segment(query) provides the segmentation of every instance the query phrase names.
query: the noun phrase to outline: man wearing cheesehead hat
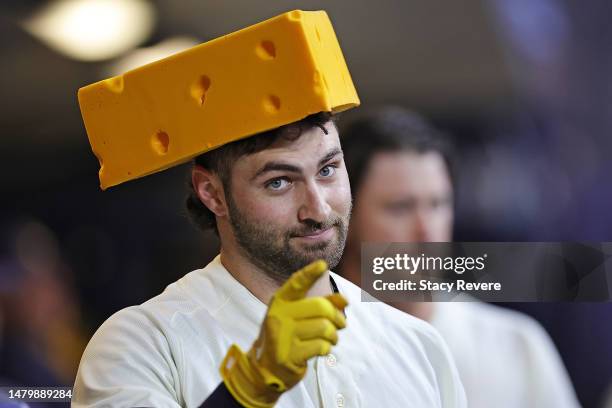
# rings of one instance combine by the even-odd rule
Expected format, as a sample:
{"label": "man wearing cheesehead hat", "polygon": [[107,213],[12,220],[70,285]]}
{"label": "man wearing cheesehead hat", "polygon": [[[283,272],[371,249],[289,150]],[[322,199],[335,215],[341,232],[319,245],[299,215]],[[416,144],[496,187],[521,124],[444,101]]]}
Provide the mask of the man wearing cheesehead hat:
{"label": "man wearing cheesehead hat", "polygon": [[439,335],[427,324],[380,303],[361,303],[359,288],[327,269],[337,265],[344,247],[351,206],[350,189],[333,114],[360,104],[327,13],[295,10],[119,76],[84,87],[79,92],[79,102],[92,149],[101,162],[100,179],[102,189],[193,159],[192,190],[186,205],[199,227],[216,229],[221,245],[220,254],[211,263],[168,286],[162,294],[140,305],[127,308],[110,317],[94,335],[82,357],[74,389],[72,406],[235,407],[465,407],[465,395],[449,353]]}

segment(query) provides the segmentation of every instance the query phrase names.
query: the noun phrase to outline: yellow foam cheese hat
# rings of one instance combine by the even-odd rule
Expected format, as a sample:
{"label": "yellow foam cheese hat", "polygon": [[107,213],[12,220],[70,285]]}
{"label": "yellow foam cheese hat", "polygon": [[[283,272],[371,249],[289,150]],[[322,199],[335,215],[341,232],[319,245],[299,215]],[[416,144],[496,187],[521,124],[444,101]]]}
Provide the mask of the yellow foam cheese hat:
{"label": "yellow foam cheese hat", "polygon": [[297,121],[311,114],[323,111],[338,112],[360,105],[358,97],[329,18],[324,11],[306,11],[294,10],[150,64],[132,70],[124,74],[83,87],[78,92],[79,105],[92,149],[100,162],[99,178],[102,189],[153,173],[187,161],[200,154],[236,140]]}

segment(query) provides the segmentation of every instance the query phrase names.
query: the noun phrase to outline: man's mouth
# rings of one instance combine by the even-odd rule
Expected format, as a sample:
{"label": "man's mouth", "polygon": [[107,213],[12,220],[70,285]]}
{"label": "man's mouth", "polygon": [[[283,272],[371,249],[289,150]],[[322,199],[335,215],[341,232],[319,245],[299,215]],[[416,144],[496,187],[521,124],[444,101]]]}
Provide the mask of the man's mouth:
{"label": "man's mouth", "polygon": [[330,239],[333,235],[334,231],[334,227],[328,227],[330,228],[316,230],[306,233],[293,236],[296,238],[298,238],[311,241],[324,240]]}

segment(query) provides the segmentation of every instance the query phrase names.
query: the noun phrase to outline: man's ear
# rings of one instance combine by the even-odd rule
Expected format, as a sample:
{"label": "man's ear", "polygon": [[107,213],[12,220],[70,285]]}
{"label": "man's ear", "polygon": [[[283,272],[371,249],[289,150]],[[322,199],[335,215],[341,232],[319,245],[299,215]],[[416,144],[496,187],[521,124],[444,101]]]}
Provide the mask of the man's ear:
{"label": "man's ear", "polygon": [[194,165],[192,171],[192,184],[195,192],[202,203],[212,212],[219,217],[225,216],[227,213],[227,208],[223,186],[219,176],[199,165]]}

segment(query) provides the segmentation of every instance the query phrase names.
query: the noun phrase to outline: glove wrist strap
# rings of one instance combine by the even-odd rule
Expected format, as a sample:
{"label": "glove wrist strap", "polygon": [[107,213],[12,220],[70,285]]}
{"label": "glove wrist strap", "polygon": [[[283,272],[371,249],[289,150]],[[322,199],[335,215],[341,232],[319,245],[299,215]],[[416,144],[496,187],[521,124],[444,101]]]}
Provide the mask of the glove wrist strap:
{"label": "glove wrist strap", "polygon": [[224,359],[220,368],[220,372],[227,389],[236,400],[245,407],[252,408],[272,408],[282,393],[286,388],[282,382],[275,376],[260,367],[254,367],[249,360],[248,356],[235,344],[230,347]]}

